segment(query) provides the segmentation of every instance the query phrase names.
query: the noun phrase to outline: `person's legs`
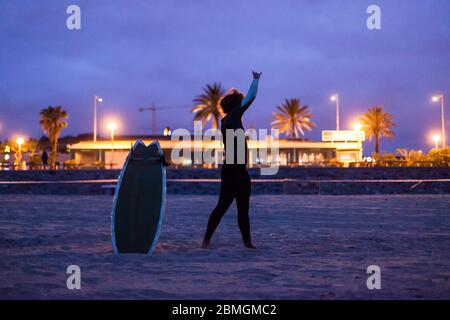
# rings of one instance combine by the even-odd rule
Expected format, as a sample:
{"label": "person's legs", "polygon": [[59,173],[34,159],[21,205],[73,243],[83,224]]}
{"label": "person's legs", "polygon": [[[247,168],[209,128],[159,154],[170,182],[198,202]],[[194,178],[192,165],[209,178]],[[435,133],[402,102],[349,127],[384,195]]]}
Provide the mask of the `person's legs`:
{"label": "person's legs", "polygon": [[231,183],[233,178],[234,177],[227,176],[227,172],[222,172],[222,177],[220,193],[218,202],[215,208],[212,212],[209,219],[206,231],[204,238],[204,246],[207,246],[214,232],[219,224],[221,219],[226,212],[233,201],[235,196],[235,186]]}
{"label": "person's legs", "polygon": [[241,172],[242,176],[240,180],[241,183],[239,184],[236,196],[236,201],[238,212],[238,222],[242,237],[243,240],[246,245],[251,245],[250,225],[249,218],[249,203],[251,191],[251,181],[247,171],[245,169],[245,172]]}

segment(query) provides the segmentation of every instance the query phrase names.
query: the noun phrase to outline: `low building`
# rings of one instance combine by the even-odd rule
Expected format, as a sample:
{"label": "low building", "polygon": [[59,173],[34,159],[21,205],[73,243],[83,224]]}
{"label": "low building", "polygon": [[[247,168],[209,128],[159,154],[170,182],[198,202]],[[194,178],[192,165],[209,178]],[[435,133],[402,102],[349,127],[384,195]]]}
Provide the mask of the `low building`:
{"label": "low building", "polygon": [[[271,165],[275,162],[278,166],[321,166],[341,164],[345,166],[362,161],[362,141],[364,141],[364,133],[357,131],[323,131],[322,141],[304,141],[297,139],[279,139],[277,144],[278,150],[272,149],[274,145],[263,141],[253,140],[248,140],[248,160],[249,166]],[[121,168],[129,151],[136,140],[142,140],[146,145],[154,141],[159,141],[167,160],[172,162],[172,153],[176,152],[182,160],[178,162],[178,166],[192,166],[215,167],[219,165],[223,156],[223,145],[222,141],[198,140],[193,139],[187,140],[173,140],[167,136],[123,136],[114,141],[103,140],[97,141],[82,141],[68,146],[73,165],[79,167],[92,167]],[[215,164],[209,165],[197,164],[195,152],[208,152],[215,160]],[[261,157],[261,152],[256,152],[267,146],[267,158]]]}

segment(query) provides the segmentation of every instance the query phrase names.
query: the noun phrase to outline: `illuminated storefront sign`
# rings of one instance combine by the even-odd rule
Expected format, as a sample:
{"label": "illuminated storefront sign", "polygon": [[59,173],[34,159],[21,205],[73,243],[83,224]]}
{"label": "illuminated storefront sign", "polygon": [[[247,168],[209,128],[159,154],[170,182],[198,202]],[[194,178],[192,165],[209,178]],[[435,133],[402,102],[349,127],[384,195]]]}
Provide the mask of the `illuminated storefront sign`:
{"label": "illuminated storefront sign", "polygon": [[322,141],[333,142],[337,142],[358,141],[365,141],[365,132],[363,131],[347,130],[338,130],[340,131],[332,130],[325,130],[327,131],[322,131]]}

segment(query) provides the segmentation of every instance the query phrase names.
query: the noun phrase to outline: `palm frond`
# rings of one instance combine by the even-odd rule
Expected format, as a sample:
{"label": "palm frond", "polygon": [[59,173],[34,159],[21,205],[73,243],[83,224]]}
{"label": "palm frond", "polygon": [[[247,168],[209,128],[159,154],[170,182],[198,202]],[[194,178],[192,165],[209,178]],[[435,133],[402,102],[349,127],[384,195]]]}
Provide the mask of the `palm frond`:
{"label": "palm frond", "polygon": [[305,134],[305,131],[311,131],[316,124],[310,120],[314,116],[310,113],[308,105],[302,106],[299,99],[285,99],[285,102],[281,105],[276,107],[277,111],[272,113],[272,120],[271,124],[272,128],[279,129],[282,134],[283,132],[286,136],[298,138],[300,133],[304,138]]}
{"label": "palm frond", "polygon": [[211,85],[207,84],[203,89],[203,93],[197,96],[192,101],[196,104],[191,110],[194,114],[194,121],[201,121],[205,123],[212,119],[211,118],[215,119],[212,124],[212,127],[215,127],[217,122],[218,122],[219,118],[223,116],[223,112],[220,105],[220,101],[225,93],[225,91],[222,87],[220,83],[215,83]]}

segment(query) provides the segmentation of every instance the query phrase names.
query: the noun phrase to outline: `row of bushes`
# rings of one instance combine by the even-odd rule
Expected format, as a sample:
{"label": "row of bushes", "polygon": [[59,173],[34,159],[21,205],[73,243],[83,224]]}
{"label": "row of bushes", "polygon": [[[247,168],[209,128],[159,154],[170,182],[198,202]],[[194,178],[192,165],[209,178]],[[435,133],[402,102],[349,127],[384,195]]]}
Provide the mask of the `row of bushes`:
{"label": "row of bushes", "polygon": [[[374,163],[360,163],[354,165],[361,166],[397,167],[415,166],[438,167],[450,167],[450,147],[446,148],[436,148],[429,151],[429,153],[425,153],[416,150],[398,149],[396,153],[386,153],[379,156],[375,154],[373,155]],[[34,154],[29,157],[27,163],[30,170],[42,168],[41,156],[38,154]],[[57,168],[72,169],[78,169],[84,165],[75,160],[66,160],[60,167],[59,162]],[[343,165],[336,158],[321,165],[327,167],[340,167]],[[104,169],[109,166],[106,164],[98,161],[92,166],[98,169]]]}
{"label": "row of bushes", "polygon": [[391,153],[387,153],[382,155],[378,157],[374,154],[374,159],[377,159],[376,164],[378,166],[423,166],[446,167],[450,166],[450,146],[445,148],[436,148],[429,151],[429,153],[425,153],[416,150],[398,149],[395,154]]}

